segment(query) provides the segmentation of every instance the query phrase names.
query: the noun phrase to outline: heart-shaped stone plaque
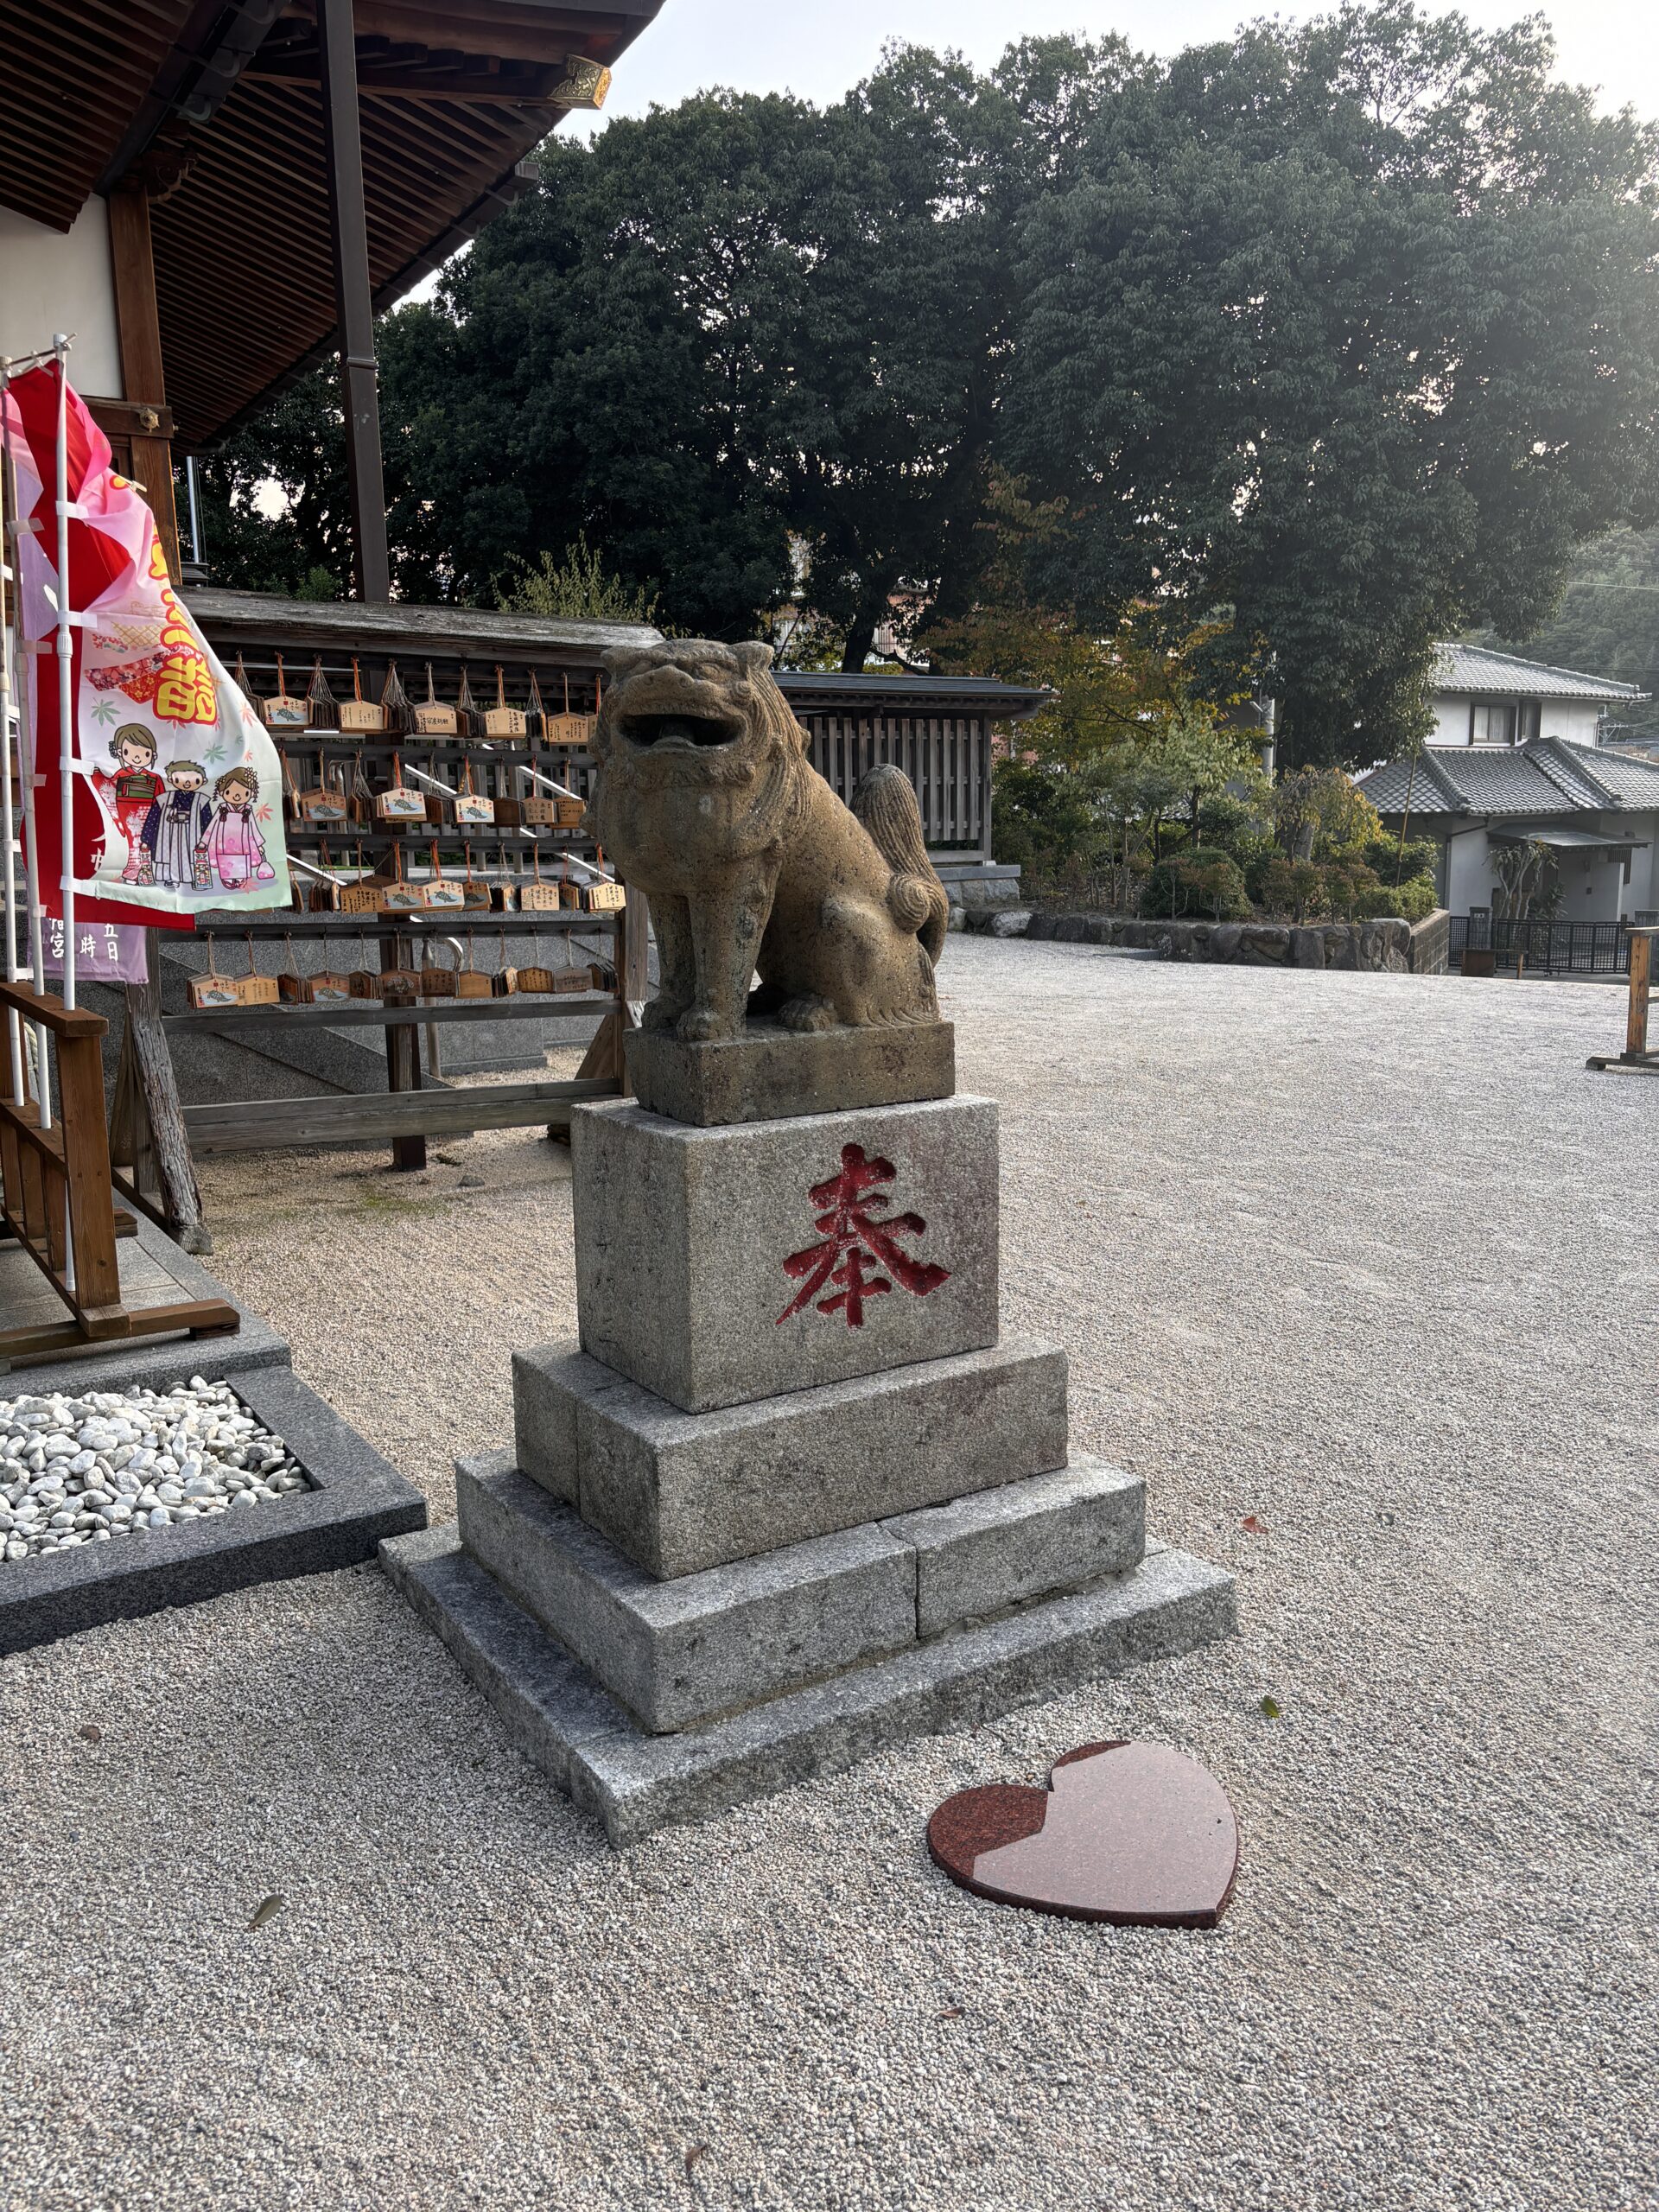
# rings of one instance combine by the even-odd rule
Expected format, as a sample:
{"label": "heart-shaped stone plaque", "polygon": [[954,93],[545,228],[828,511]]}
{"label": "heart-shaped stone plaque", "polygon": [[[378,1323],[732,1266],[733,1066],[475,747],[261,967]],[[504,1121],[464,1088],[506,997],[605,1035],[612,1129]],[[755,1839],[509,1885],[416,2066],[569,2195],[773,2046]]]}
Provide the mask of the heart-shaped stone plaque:
{"label": "heart-shaped stone plaque", "polygon": [[988,1899],[1070,1916],[1128,1926],[1213,1928],[1231,1900],[1240,1847],[1236,1818],[1221,1785],[1199,1764],[1166,1745],[1116,1741],[1084,1745],[1056,1762],[1046,1789],[998,1783],[963,1791],[943,1802],[929,1821],[927,1836],[931,1857],[956,1882]]}

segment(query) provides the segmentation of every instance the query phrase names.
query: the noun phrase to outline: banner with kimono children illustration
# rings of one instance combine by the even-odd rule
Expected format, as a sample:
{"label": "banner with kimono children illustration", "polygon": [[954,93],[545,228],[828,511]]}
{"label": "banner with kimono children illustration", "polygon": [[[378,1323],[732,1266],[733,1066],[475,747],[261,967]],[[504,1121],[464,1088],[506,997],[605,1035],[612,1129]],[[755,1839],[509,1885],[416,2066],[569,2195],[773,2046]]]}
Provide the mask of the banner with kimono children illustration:
{"label": "banner with kimono children illustration", "polygon": [[[257,910],[287,906],[291,894],[283,823],[281,761],[265,726],[219,663],[172,586],[150,510],[132,483],[112,470],[110,447],[73,389],[67,393],[68,496],[78,512],[68,525],[74,748],[73,865],[78,925],[142,920],[150,926],[189,927],[195,912],[209,906]],[[21,601],[29,656],[29,728],[34,734],[35,795],[41,893],[49,913],[62,915],[55,488],[59,371],[51,364],[18,377],[10,386],[4,432],[17,472],[20,511],[38,525],[22,538]]]}

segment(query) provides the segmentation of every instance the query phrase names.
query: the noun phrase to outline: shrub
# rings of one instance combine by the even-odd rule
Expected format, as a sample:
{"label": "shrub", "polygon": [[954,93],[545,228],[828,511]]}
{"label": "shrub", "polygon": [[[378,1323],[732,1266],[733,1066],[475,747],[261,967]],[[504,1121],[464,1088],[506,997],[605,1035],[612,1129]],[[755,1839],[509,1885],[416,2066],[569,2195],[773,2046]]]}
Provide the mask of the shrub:
{"label": "shrub", "polygon": [[1424,920],[1440,904],[1433,878],[1423,873],[1408,879],[1398,886],[1382,884],[1374,891],[1365,893],[1357,905],[1357,918],[1402,918],[1410,924]]}
{"label": "shrub", "polygon": [[1149,873],[1141,895],[1140,908],[1142,917],[1220,920],[1249,920],[1252,909],[1243,872],[1230,855],[1213,848],[1195,847],[1155,864]]}

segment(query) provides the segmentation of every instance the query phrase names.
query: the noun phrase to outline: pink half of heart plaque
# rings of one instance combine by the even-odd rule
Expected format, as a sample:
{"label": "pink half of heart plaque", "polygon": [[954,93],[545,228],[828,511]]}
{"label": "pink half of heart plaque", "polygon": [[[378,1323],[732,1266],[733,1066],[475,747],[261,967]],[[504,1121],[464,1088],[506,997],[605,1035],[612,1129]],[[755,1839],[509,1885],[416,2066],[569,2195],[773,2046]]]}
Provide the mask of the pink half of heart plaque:
{"label": "pink half of heart plaque", "polygon": [[926,1832],[931,1857],[953,1880],[988,1899],[1091,1921],[1128,1926],[1214,1928],[1231,1899],[1240,1841],[1232,1807],[1217,1781],[1197,1762],[1165,1745],[1109,1741],[1082,1746],[1055,1763],[1047,1789],[999,1783],[965,1790],[946,1800],[932,1815]]}

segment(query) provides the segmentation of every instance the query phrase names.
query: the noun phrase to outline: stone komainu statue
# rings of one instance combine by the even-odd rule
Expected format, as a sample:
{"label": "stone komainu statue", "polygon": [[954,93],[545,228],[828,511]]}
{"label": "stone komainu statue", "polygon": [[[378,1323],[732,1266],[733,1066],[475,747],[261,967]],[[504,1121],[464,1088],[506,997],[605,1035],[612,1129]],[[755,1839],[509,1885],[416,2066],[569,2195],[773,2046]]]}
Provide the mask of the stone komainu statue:
{"label": "stone komainu statue", "polygon": [[624,877],[648,895],[660,954],[661,986],[644,1020],[692,1042],[737,1035],[749,1004],[798,1030],[937,1020],[934,970],[946,934],[947,897],[927,857],[915,792],[899,768],[878,766],[861,782],[849,812],[806,759],[806,737],[772,677],[768,646],[677,639],[607,655],[607,683],[594,746],[600,774],[587,822]]}

